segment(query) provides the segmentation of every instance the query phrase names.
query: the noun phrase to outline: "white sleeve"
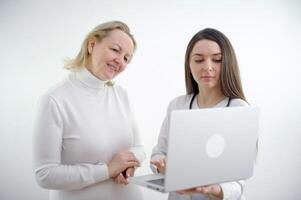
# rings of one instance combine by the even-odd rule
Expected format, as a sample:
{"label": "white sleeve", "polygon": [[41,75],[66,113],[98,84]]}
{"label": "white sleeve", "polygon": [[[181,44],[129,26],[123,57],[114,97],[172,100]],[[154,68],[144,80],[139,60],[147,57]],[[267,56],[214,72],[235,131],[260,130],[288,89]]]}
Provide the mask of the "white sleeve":
{"label": "white sleeve", "polygon": [[109,178],[107,166],[105,163],[97,163],[93,164],[89,163],[81,163],[74,165],[65,165],[61,163],[62,138],[63,136],[63,121],[57,104],[53,98],[45,95],[42,98],[36,121],[33,140],[33,163],[35,176],[38,183],[41,187],[49,189],[70,190],[80,189],[89,185],[105,180]]}
{"label": "white sleeve", "polygon": [[162,124],[159,135],[157,143],[155,146],[152,150],[151,159],[153,160],[157,160],[161,158],[159,157],[166,156],[167,152],[168,139],[168,135],[169,119],[168,112]]}
{"label": "white sleeve", "polygon": [[228,199],[235,200],[242,200],[243,195],[244,191],[245,181],[243,180],[239,180],[241,181],[229,182],[220,184],[221,187],[223,192],[223,200],[230,200]]}
{"label": "white sleeve", "polygon": [[[158,160],[162,157],[167,155],[168,141],[169,120],[169,116],[171,108],[171,103],[168,107],[166,115],[161,127],[157,143],[152,150],[151,159],[152,160]],[[150,165],[151,169],[154,173],[158,173],[157,172],[156,168],[152,165]]]}

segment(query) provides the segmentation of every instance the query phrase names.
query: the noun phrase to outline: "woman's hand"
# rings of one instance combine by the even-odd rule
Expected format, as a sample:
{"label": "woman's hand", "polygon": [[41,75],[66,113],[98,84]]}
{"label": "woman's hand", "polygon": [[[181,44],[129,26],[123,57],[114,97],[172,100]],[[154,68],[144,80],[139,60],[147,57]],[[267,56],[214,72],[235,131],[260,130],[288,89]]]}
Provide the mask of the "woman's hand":
{"label": "woman's hand", "polygon": [[162,157],[158,160],[151,160],[150,163],[155,166],[158,172],[164,174],[165,172],[166,161],[165,163],[166,157],[164,156]]}
{"label": "woman's hand", "polygon": [[[129,168],[137,167],[139,166],[139,162],[136,158],[132,152],[128,151],[121,151],[115,155],[112,160],[108,163],[108,167],[109,175],[111,178],[114,178],[124,171]],[[131,173],[131,170],[130,172],[127,173]]]}
{"label": "woman's hand", "polygon": [[128,183],[127,178],[129,177],[133,177],[134,175],[135,169],[137,168],[133,167],[131,167],[127,169],[121,173],[117,176],[113,178],[114,182],[118,184],[122,184],[127,185]]}
{"label": "woman's hand", "polygon": [[201,193],[205,195],[212,195],[218,198],[223,199],[223,194],[221,186],[217,184],[213,185],[211,185],[198,187],[190,189],[178,191],[176,192],[180,194],[185,194],[190,195],[192,194]]}

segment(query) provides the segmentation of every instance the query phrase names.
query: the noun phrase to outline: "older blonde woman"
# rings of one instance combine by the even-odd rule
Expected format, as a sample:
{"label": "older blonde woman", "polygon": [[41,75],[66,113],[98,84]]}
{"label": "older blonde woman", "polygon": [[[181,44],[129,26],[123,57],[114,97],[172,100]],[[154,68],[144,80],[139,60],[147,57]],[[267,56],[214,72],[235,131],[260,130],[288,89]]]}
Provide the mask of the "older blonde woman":
{"label": "older blonde woman", "polygon": [[126,91],[111,80],[124,71],[131,60],[136,47],[136,43],[127,25],[118,21],[102,23],[89,33],[83,43],[80,51],[75,59],[71,59],[66,62],[66,66],[71,72],[68,78],[55,86],[42,96],[34,133],[34,171],[37,182],[42,187],[50,190],[50,200],[113,200],[122,199],[126,200],[141,199],[141,194],[135,186],[127,185],[127,176],[133,176],[135,169],[145,157],[140,140],[137,128]]}

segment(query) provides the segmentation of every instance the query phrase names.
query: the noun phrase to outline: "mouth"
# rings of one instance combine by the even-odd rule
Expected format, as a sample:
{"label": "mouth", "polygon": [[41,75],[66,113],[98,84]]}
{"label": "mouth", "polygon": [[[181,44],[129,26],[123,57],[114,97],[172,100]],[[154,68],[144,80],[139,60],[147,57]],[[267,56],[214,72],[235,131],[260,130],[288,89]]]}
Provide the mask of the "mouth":
{"label": "mouth", "polygon": [[202,79],[211,79],[215,78],[215,76],[201,76]]}
{"label": "mouth", "polygon": [[118,72],[118,70],[117,66],[111,64],[107,64],[108,69],[113,72]]}

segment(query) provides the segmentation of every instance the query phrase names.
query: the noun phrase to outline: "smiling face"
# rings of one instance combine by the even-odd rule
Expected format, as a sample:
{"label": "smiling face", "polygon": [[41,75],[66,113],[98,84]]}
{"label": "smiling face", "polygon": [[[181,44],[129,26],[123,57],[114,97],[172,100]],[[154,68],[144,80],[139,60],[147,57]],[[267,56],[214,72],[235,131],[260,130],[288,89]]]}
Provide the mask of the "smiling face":
{"label": "smiling face", "polygon": [[194,79],[198,84],[199,90],[204,89],[216,89],[220,90],[220,77],[222,62],[222,55],[221,50],[219,46],[216,42],[206,39],[202,39],[196,43],[191,52],[189,60],[191,73]]}
{"label": "smiling face", "polygon": [[131,59],[134,51],[134,45],[132,39],[124,32],[118,29],[116,29],[109,32],[108,35],[99,42],[95,37],[91,39],[88,44],[88,49],[89,55],[87,64],[86,68],[95,76],[99,79],[104,81],[113,79],[124,70]]}

